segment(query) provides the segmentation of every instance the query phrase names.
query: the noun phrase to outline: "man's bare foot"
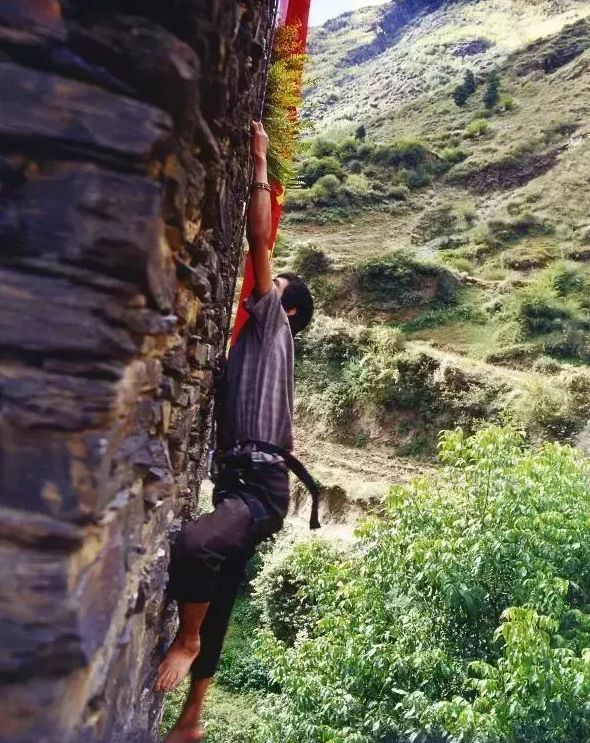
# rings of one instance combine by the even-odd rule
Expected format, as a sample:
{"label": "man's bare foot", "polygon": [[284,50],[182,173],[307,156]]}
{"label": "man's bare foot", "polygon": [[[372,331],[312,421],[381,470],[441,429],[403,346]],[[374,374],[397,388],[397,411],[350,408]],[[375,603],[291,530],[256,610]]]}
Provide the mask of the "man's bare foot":
{"label": "man's bare foot", "polygon": [[155,687],[155,692],[170,691],[176,688],[188,674],[193,663],[200,651],[200,639],[188,641],[180,636],[177,636],[168,650],[158,669]]}

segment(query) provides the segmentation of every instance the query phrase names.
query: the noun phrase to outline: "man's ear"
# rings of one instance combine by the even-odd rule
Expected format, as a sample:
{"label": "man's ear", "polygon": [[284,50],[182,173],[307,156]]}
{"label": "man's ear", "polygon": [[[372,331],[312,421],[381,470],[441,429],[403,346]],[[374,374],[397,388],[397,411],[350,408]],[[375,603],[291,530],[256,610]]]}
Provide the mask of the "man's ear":
{"label": "man's ear", "polygon": [[295,316],[297,313],[297,309],[294,307],[287,310],[286,311],[287,316],[292,317],[290,316]]}

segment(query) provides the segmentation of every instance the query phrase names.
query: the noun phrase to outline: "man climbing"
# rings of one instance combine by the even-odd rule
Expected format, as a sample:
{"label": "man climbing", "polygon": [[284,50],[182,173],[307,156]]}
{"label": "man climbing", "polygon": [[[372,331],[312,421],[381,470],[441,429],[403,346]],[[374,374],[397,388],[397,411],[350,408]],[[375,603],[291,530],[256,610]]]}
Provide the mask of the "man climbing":
{"label": "man climbing", "polygon": [[307,326],[313,314],[313,300],[304,282],[294,274],[282,274],[273,281],[270,267],[271,202],[267,171],[268,138],[261,123],[252,122],[252,150],[254,174],[248,211],[247,234],[255,275],[255,293],[246,302],[249,318],[228,356],[223,392],[217,399],[217,471],[213,511],[184,527],[173,549],[170,569],[169,596],[177,601],[180,624],[177,635],[157,670],[156,692],[175,689],[190,671],[192,678],[191,691],[176,725],[166,743],[183,743],[202,740],[204,736],[200,718],[204,696],[218,663],[231,612],[247,562],[262,541],[281,529],[288,508],[289,496],[288,469],[292,469],[314,493],[313,526],[317,526],[317,488],[302,465],[290,455],[293,445],[293,336]]}

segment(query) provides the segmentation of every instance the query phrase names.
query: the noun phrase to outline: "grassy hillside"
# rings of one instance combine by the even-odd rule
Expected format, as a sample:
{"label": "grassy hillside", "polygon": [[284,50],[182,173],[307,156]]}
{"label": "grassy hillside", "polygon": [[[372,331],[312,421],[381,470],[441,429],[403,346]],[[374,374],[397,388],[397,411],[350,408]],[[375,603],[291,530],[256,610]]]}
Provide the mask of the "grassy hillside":
{"label": "grassy hillside", "polygon": [[[589,390],[586,370],[590,361],[590,85],[590,3],[492,0],[458,2],[401,2],[344,15],[315,32],[312,42],[312,85],[307,92],[307,113],[317,128],[298,164],[299,179],[288,195],[288,214],[278,261],[304,272],[313,284],[323,312],[358,325],[384,324],[401,329],[405,355],[428,357],[434,370],[442,364],[480,379],[486,404],[478,407],[477,419],[515,413],[534,435],[577,437],[588,418],[585,410],[577,415],[563,394],[569,384]],[[349,423],[366,416],[368,399],[350,399],[360,373],[350,359],[336,368],[308,359],[301,372],[311,385],[305,389],[304,409],[321,393],[324,412],[336,405],[348,434],[356,428]],[[405,447],[408,429],[422,437],[426,420],[434,427],[466,422],[464,389],[436,416],[429,407],[416,417],[424,388],[406,409],[389,401],[377,406],[376,415],[387,418],[387,429]],[[470,70],[476,89],[458,106],[452,95]],[[492,72],[496,71],[500,89],[485,103]]]}

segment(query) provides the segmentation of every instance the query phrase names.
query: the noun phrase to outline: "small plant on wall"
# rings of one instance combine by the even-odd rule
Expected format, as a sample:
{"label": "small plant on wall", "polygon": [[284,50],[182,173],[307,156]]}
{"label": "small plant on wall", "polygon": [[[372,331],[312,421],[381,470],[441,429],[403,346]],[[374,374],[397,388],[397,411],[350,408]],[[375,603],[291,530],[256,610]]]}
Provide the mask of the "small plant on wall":
{"label": "small plant on wall", "polygon": [[300,136],[304,125],[296,114],[302,103],[301,88],[304,65],[308,56],[300,52],[299,29],[294,25],[277,28],[273,48],[272,59],[269,71],[263,122],[270,139],[268,159],[270,177],[286,186],[294,178],[293,157],[298,148]]}

